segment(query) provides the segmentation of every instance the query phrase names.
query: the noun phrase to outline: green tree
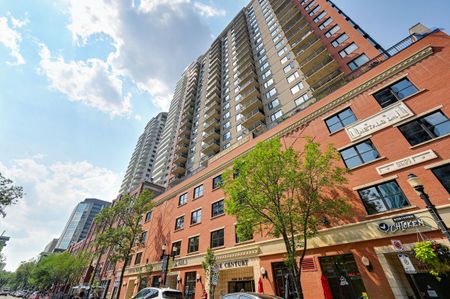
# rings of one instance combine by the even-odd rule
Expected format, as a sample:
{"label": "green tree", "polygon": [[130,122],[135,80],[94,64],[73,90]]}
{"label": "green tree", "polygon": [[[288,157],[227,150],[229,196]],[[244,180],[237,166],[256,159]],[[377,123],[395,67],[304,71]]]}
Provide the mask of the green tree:
{"label": "green tree", "polygon": [[143,231],[141,225],[142,216],[153,208],[152,200],[153,196],[149,190],[144,190],[140,195],[135,197],[130,195],[126,195],[116,201],[113,205],[102,210],[96,217],[95,221],[96,225],[104,225],[108,223],[114,223],[114,225],[108,227],[99,233],[96,238],[95,245],[99,248],[110,248],[109,255],[109,261],[114,262],[123,262],[119,280],[118,294],[120,294],[124,272],[129,258],[140,245],[139,239]]}
{"label": "green tree", "polygon": [[16,270],[15,272],[15,276],[12,284],[13,288],[18,288],[27,289],[31,286],[32,282],[31,276],[33,271],[36,266],[36,261],[32,260],[30,261],[22,262]]}
{"label": "green tree", "polygon": [[237,216],[237,236],[244,236],[256,230],[265,230],[275,237],[281,237],[285,246],[287,257],[286,261],[294,286],[299,298],[304,298],[301,283],[301,267],[308,245],[308,239],[316,235],[322,219],[325,215],[329,217],[342,217],[350,210],[350,206],[345,199],[339,196],[335,189],[345,184],[347,170],[335,165],[339,154],[330,144],[323,153],[319,143],[315,142],[310,138],[306,138],[306,143],[302,152],[297,152],[292,146],[284,149],[279,139],[272,139],[258,144],[249,153],[233,162],[233,167],[225,171],[223,189],[226,195],[226,213]]}
{"label": "green tree", "polygon": [[0,271],[0,288],[9,287],[11,287],[14,282],[15,274],[14,272],[5,271],[1,270],[3,271]]}
{"label": "green tree", "polygon": [[214,269],[216,265],[216,258],[212,249],[208,247],[206,254],[204,258],[204,261],[202,261],[202,266],[205,272],[205,280],[207,280],[209,288],[209,291],[208,298],[213,299],[214,297],[215,285],[213,285],[213,281]]}
{"label": "green tree", "polygon": [[13,181],[7,178],[5,178],[0,172],[0,213],[4,218],[6,215],[4,208],[8,206],[16,203],[19,198],[20,200],[23,196],[23,189],[21,186],[17,186],[13,185]]}

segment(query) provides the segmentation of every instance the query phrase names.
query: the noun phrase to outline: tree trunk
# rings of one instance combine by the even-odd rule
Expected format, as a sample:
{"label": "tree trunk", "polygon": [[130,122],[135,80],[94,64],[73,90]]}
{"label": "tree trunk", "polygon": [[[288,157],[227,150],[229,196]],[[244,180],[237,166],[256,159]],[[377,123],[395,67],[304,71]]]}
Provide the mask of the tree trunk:
{"label": "tree trunk", "polygon": [[129,257],[127,259],[126,258],[122,267],[119,280],[119,284],[117,292],[117,298],[120,299],[120,290],[121,292],[123,278],[126,267],[127,261]]}
{"label": "tree trunk", "polygon": [[294,288],[297,294],[298,298],[299,299],[303,299],[302,287],[301,284],[299,270],[297,267],[296,256],[296,252],[295,243],[294,243],[290,241],[287,235],[282,233],[282,235],[287,253],[288,255],[288,262],[289,262],[288,266],[289,272],[291,276]]}

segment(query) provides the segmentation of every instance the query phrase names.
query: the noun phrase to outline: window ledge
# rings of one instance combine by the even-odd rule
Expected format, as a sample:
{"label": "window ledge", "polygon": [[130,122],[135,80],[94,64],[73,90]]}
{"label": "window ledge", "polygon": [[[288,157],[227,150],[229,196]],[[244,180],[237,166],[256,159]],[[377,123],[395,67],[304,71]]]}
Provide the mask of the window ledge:
{"label": "window ledge", "polygon": [[212,247],[211,248],[212,250],[216,250],[225,248],[225,247],[223,244],[222,246]]}
{"label": "window ledge", "polygon": [[178,232],[183,230],[185,228],[183,227],[181,228],[175,229],[174,232]]}
{"label": "window ledge", "polygon": [[183,204],[177,206],[178,208],[181,207],[185,206],[187,203],[187,202]]}
{"label": "window ledge", "polygon": [[202,196],[199,196],[195,198],[193,198],[193,202],[194,201],[203,197],[205,195],[200,195]]}
{"label": "window ledge", "polygon": [[380,157],[374,160],[372,160],[363,164],[357,166],[350,169],[348,169],[352,171],[360,168],[371,164],[379,161],[382,160],[387,159],[385,158],[387,157],[383,156],[381,157]]}
{"label": "window ledge", "polygon": [[328,134],[330,136],[332,136],[340,132],[345,130],[345,127],[343,127],[339,129],[338,130]]}
{"label": "window ledge", "polygon": [[195,255],[199,253],[199,250],[191,252],[189,252],[185,255],[188,255],[186,256]]}
{"label": "window ledge", "polygon": [[201,222],[197,222],[199,223],[190,224],[190,227],[196,226],[200,224],[201,224]]}
{"label": "window ledge", "polygon": [[219,215],[213,216],[210,218],[211,220],[222,217],[223,216],[225,216],[225,213]]}
{"label": "window ledge", "polygon": [[215,188],[213,188],[212,191],[215,191],[221,189],[221,186]]}
{"label": "window ledge", "polygon": [[427,144],[434,142],[447,137],[450,136],[450,133],[448,133],[444,135],[427,141],[421,143],[413,146],[408,147],[411,149],[414,149]]}
{"label": "window ledge", "polygon": [[394,209],[387,211],[370,215],[366,215],[365,218],[370,218],[368,219],[376,218],[380,216],[386,216],[391,214],[395,214],[399,212],[407,211],[408,210],[412,210],[417,208],[417,206],[413,205],[411,206],[406,206],[408,207]]}

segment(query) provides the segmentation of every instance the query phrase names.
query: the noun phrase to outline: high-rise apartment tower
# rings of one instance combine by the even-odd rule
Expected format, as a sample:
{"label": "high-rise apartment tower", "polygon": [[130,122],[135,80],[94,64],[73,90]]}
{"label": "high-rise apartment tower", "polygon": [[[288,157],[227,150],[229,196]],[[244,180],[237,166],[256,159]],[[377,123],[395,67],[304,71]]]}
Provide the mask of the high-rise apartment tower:
{"label": "high-rise apartment tower", "polygon": [[383,52],[383,48],[329,0],[254,0],[239,13],[213,43],[207,52],[198,59],[184,92],[182,106],[182,112],[177,132],[173,162],[171,168],[171,180],[176,183],[180,179],[204,167],[212,157],[236,144],[250,133],[258,134],[275,126],[282,121],[329,94],[347,82],[358,68],[371,59]]}

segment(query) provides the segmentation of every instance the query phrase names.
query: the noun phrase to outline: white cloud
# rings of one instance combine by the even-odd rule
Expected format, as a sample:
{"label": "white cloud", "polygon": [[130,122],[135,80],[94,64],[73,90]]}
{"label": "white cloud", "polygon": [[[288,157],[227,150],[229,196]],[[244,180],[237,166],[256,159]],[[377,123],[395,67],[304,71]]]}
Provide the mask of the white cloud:
{"label": "white cloud", "polygon": [[[21,20],[15,18],[8,12],[6,17],[0,17],[0,43],[4,46],[9,49],[11,57],[14,57],[15,61],[6,63],[13,65],[18,65],[25,64],[25,60],[20,51],[20,47],[19,45],[22,40],[22,35],[18,31],[13,29],[18,29],[22,27],[28,23],[28,19]],[[11,28],[9,24],[9,23],[11,23]]]}
{"label": "white cloud", "polygon": [[70,19],[68,26],[76,43],[85,44],[91,38],[96,38],[99,34],[109,36],[113,41],[114,51],[109,54],[107,62],[114,74],[119,74],[134,83],[141,92],[148,92],[151,96],[154,105],[164,110],[168,109],[173,89],[184,68],[194,60],[197,56],[205,51],[212,40],[209,26],[204,22],[204,18],[213,15],[223,15],[222,11],[214,9],[207,5],[187,0],[145,0],[137,1],[103,0],[94,1],[86,0],[69,0],[68,8]]}
{"label": "white cloud", "polygon": [[221,9],[218,9],[206,4],[199,2],[195,2],[194,5],[194,7],[198,10],[200,14],[209,17],[220,16],[224,16],[226,13],[226,11]]}
{"label": "white cloud", "polygon": [[0,172],[13,180],[15,184],[22,185],[26,194],[17,204],[6,209],[7,215],[0,223],[0,230],[6,230],[6,234],[12,238],[5,249],[7,260],[7,269],[14,270],[22,260],[26,260],[36,256],[52,238],[59,236],[72,210],[77,203],[88,197],[93,197],[111,201],[117,193],[120,184],[119,175],[110,170],[93,165],[87,161],[75,162],[58,162],[47,165],[38,158],[14,160],[9,166],[0,163]]}
{"label": "white cloud", "polygon": [[130,101],[131,95],[124,92],[123,83],[119,75],[113,72],[108,64],[100,59],[94,58],[83,61],[71,61],[67,62],[61,57],[53,58],[49,50],[45,45],[41,44],[39,54],[41,59],[39,71],[47,76],[48,80],[50,81],[51,87],[68,96],[71,101],[77,101],[111,114],[113,116],[127,114],[130,112],[131,105]]}

